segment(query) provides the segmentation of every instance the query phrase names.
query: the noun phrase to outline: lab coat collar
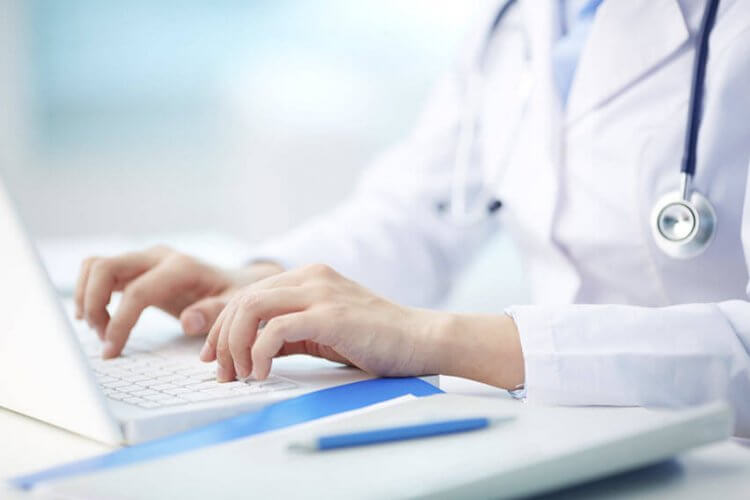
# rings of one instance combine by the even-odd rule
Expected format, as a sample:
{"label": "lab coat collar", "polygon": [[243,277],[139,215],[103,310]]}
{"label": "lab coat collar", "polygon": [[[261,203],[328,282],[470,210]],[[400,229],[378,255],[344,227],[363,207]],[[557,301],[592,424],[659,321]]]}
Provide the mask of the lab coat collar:
{"label": "lab coat collar", "polygon": [[690,34],[678,0],[629,0],[625,1],[604,1],[598,10],[587,41],[581,55],[571,88],[565,122],[570,124],[599,106],[616,97],[684,44],[689,38]]}

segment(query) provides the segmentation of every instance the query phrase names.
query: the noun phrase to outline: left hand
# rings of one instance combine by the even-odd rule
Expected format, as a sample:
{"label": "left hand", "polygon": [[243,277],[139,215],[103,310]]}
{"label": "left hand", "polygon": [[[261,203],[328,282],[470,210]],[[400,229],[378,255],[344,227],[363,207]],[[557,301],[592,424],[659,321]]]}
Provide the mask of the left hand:
{"label": "left hand", "polygon": [[306,354],[356,366],[371,374],[381,376],[403,376],[435,374],[439,371],[438,341],[441,330],[440,323],[445,313],[403,307],[383,299],[324,265],[315,265],[275,275],[241,289],[234,295],[211,328],[201,354],[202,361],[218,361],[217,377],[219,381],[228,381],[253,375],[255,379],[266,379],[274,357],[293,354]]}

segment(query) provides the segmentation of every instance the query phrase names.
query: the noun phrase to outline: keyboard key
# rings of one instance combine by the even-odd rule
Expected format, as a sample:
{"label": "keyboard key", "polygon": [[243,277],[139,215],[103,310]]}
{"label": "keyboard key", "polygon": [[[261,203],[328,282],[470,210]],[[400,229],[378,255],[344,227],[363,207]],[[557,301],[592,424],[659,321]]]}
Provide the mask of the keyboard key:
{"label": "keyboard key", "polygon": [[228,389],[213,389],[211,390],[207,390],[199,391],[203,394],[209,395],[213,396],[217,398],[232,397],[236,397],[242,394]]}
{"label": "keyboard key", "polygon": [[177,387],[173,384],[167,384],[156,379],[147,379],[149,380],[144,380],[136,382],[139,385],[157,390],[162,390],[158,388],[160,386]]}
{"label": "keyboard key", "polygon": [[122,387],[117,388],[118,391],[125,393],[134,394],[135,392],[139,392],[143,390],[143,387],[138,385],[132,384],[134,385],[130,385]]}
{"label": "keyboard key", "polygon": [[113,381],[101,384],[103,387],[113,389],[114,389],[131,385],[128,382],[120,380],[115,379]]}
{"label": "keyboard key", "polygon": [[174,396],[169,395],[161,393],[155,393],[157,394],[143,396],[145,397],[142,398],[149,401],[159,402],[170,399]]}
{"label": "keyboard key", "polygon": [[121,368],[133,373],[155,368],[155,366],[145,362],[138,360],[134,360],[131,364],[127,365]]}
{"label": "keyboard key", "polygon": [[156,385],[160,385],[160,382],[150,378],[143,380],[136,381],[135,384],[140,386],[145,389],[150,388]]}
{"label": "keyboard key", "polygon": [[184,368],[185,362],[181,360],[175,360],[165,359],[160,363],[158,365],[159,367],[168,371],[173,372],[179,369]]}
{"label": "keyboard key", "polygon": [[157,379],[160,377],[172,375],[173,374],[167,371],[157,368],[150,366],[136,371],[134,372],[148,377],[151,379]]}
{"label": "keyboard key", "polygon": [[189,401],[177,397],[173,397],[171,398],[162,400],[157,403],[163,406],[169,406],[176,405],[185,404]]}
{"label": "keyboard key", "polygon": [[193,402],[197,402],[211,400],[218,398],[222,396],[217,396],[203,392],[195,392],[191,393],[186,393],[179,396],[188,401]]}
{"label": "keyboard key", "polygon": [[137,360],[140,362],[144,363],[157,364],[161,364],[164,360],[163,356],[158,356],[154,354],[145,353],[138,355]]}
{"label": "keyboard key", "polygon": [[132,362],[130,358],[126,357],[121,357],[117,358],[103,361],[102,364],[105,367],[121,367],[129,364]]}
{"label": "keyboard key", "polygon": [[229,390],[235,388],[245,386],[247,385],[247,383],[239,381],[234,381],[232,382],[225,382],[214,384],[217,385],[219,389],[220,388]]}
{"label": "keyboard key", "polygon": [[105,375],[116,378],[125,378],[131,376],[133,372],[116,367],[112,368],[104,366],[102,370]]}
{"label": "keyboard key", "polygon": [[174,382],[174,385],[182,387],[185,387],[194,385],[199,384],[204,382],[204,380],[192,378],[186,378],[186,379]]}
{"label": "keyboard key", "polygon": [[186,380],[189,378],[181,375],[174,374],[170,374],[170,375],[160,377],[156,380],[166,383],[174,383]]}
{"label": "keyboard key", "polygon": [[220,384],[214,380],[214,381],[195,383],[197,384],[192,384],[187,386],[189,389],[199,391],[199,390],[208,389],[213,389],[215,388]]}
{"label": "keyboard key", "polygon": [[170,389],[166,389],[161,392],[163,392],[170,395],[178,395],[193,392],[190,389],[182,387],[176,387],[178,388]]}
{"label": "keyboard key", "polygon": [[142,390],[135,392],[130,393],[134,396],[143,397],[151,395],[160,394],[156,391],[151,389],[144,389],[144,388],[140,386],[138,387]]}
{"label": "keyboard key", "polygon": [[154,390],[161,391],[163,391],[167,389],[175,389],[179,386],[173,384],[165,383],[166,384],[162,384],[151,386],[150,388]]}
{"label": "keyboard key", "polygon": [[186,367],[175,370],[175,373],[182,375],[188,376],[195,375],[201,375],[208,372],[208,370],[204,368],[196,367]]}

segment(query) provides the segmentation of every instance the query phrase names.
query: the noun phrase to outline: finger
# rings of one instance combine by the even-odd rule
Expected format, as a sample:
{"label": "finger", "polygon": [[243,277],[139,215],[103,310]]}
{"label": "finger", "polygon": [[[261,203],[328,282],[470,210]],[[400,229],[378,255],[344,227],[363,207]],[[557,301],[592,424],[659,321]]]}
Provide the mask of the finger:
{"label": "finger", "polygon": [[247,287],[247,289],[254,290],[262,290],[283,287],[299,286],[317,280],[327,279],[333,277],[337,274],[333,269],[326,265],[320,264],[313,264],[277,274],[268,277],[258,281]]}
{"label": "finger", "polygon": [[244,292],[236,298],[237,310],[228,326],[228,345],[236,373],[241,377],[248,377],[252,369],[251,348],[255,341],[260,322],[280,315],[303,310],[310,306],[314,299],[314,294],[312,290],[304,287],[284,287],[272,289]]}
{"label": "finger", "polygon": [[259,380],[267,378],[271,370],[272,360],[281,350],[285,344],[307,340],[320,343],[320,333],[325,322],[320,320],[317,314],[305,311],[278,316],[268,322],[252,348],[253,377]]}
{"label": "finger", "polygon": [[220,382],[232,381],[236,379],[236,374],[233,361],[228,343],[229,331],[234,315],[237,313],[237,305],[234,300],[228,307],[226,315],[220,329],[216,343],[217,375],[217,380]]}
{"label": "finger", "polygon": [[82,262],[76,285],[74,297],[76,309],[75,315],[76,319],[83,319],[84,307],[84,295],[91,265],[97,260],[97,257],[89,257]]}
{"label": "finger", "polygon": [[184,309],[180,316],[180,320],[183,330],[186,335],[193,336],[207,334],[214,323],[228,302],[228,297],[220,296],[222,297],[210,297],[198,301]]}
{"label": "finger", "polygon": [[216,360],[216,346],[221,327],[229,310],[233,307],[233,303],[230,301],[223,309],[210,329],[199,356],[202,361],[209,362]]}
{"label": "finger", "polygon": [[161,284],[164,280],[163,273],[155,270],[137,278],[127,285],[123,291],[121,300],[115,313],[107,324],[104,335],[104,342],[102,354],[105,359],[119,356],[132,330],[144,309],[160,300],[163,293]]}
{"label": "finger", "polygon": [[307,342],[302,341],[295,342],[285,343],[281,349],[276,355],[276,357],[281,357],[302,354],[309,354],[308,349]]}
{"label": "finger", "polygon": [[333,348],[329,346],[321,345],[315,342],[307,341],[302,341],[285,343],[275,357],[280,357],[298,354],[302,354],[325,359],[335,362],[349,365],[353,364],[348,359],[342,356]]}
{"label": "finger", "polygon": [[104,259],[98,259],[91,265],[84,295],[84,315],[90,326],[95,329],[102,336],[109,320],[109,315],[106,308],[111,299],[112,292],[149,269],[152,260],[143,253],[131,253],[120,257]]}

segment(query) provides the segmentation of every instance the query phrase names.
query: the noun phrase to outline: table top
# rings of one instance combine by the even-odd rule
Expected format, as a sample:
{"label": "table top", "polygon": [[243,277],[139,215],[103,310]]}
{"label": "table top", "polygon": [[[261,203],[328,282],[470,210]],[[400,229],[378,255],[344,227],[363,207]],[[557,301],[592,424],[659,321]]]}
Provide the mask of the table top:
{"label": "table top", "polygon": [[[735,441],[726,441],[690,451],[671,461],[561,491],[547,496],[551,498],[598,498],[605,494],[610,498],[704,498],[709,495],[725,498],[744,498],[750,485],[750,448]],[[0,441],[3,445],[0,454],[0,478],[6,478],[108,451],[109,447],[85,438],[6,410],[0,410]],[[508,397],[504,391],[482,384],[453,377],[441,377],[441,386],[446,392],[504,398]],[[25,493],[0,489],[0,497],[12,500],[30,498]]]}

